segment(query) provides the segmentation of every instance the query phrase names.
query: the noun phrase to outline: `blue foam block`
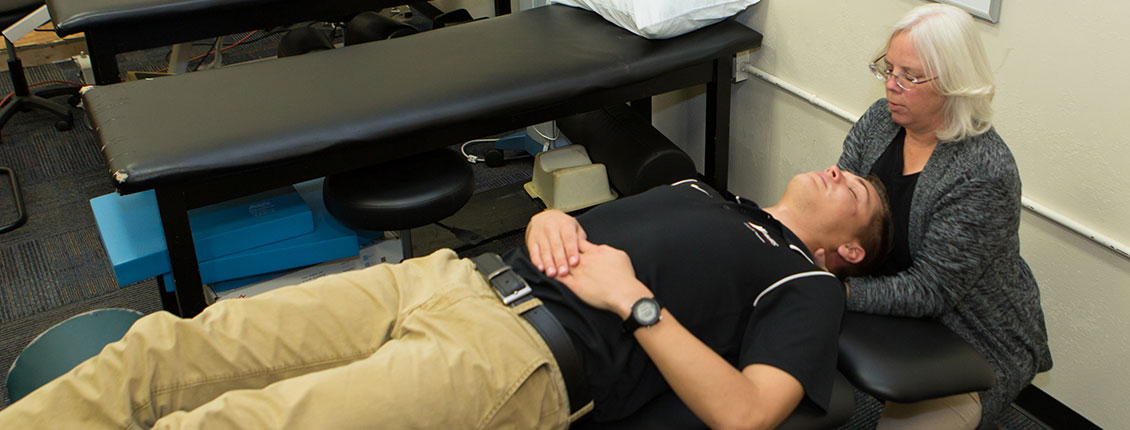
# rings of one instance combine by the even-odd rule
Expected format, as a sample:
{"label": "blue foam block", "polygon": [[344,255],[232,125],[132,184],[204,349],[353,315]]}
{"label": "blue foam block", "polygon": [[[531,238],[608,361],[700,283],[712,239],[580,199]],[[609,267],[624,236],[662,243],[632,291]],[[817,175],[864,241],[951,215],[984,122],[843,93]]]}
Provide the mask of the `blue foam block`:
{"label": "blue foam block", "polygon": [[[189,215],[198,261],[204,261],[314,231],[313,215],[306,203],[291,186],[190,211]],[[123,286],[169,272],[170,266],[164,234],[154,191],[124,195],[110,194],[94,198],[90,202],[99,230],[119,284]]]}
{"label": "blue foam block", "polygon": [[119,285],[124,286],[170,271],[170,264],[164,234],[154,192],[144,192],[122,196],[110,194],[94,198],[90,202],[103,242]]}
{"label": "blue foam block", "polygon": [[311,210],[293,186],[273,190],[189,211],[190,222],[198,260],[205,261],[314,231],[314,224]]}
{"label": "blue foam block", "polygon": [[358,255],[358,238],[355,232],[341,224],[327,212],[322,201],[322,178],[295,185],[300,195],[310,208],[315,223],[313,232],[210,260],[199,262],[202,282],[211,283],[298,267]]}
{"label": "blue foam block", "polygon": [[[359,238],[355,232],[341,224],[326,211],[322,198],[322,178],[294,185],[294,187],[310,209],[315,226],[313,232],[199,263],[202,282],[213,286],[215,292],[217,283],[316,264],[324,262],[359,255]],[[172,291],[171,277],[166,277],[166,291]],[[229,289],[240,286],[238,281],[226,285]]]}

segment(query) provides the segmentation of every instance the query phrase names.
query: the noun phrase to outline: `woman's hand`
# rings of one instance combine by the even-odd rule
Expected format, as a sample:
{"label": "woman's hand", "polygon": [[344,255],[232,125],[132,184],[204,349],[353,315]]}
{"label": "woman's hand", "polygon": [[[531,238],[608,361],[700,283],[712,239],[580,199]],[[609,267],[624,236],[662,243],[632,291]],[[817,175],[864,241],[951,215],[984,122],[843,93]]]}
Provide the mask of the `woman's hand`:
{"label": "woman's hand", "polygon": [[542,212],[532,217],[526,229],[526,243],[532,263],[549,277],[566,276],[569,272],[571,267],[575,267],[580,261],[580,242],[585,241],[587,236],[577,220],[573,217],[559,210],[551,209]]}

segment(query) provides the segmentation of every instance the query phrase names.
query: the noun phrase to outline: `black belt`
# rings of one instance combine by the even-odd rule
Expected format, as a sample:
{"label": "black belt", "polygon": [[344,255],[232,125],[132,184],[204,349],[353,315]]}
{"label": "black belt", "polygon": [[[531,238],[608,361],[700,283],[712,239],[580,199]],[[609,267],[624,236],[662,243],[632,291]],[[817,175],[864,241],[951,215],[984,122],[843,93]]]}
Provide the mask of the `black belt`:
{"label": "black belt", "polygon": [[[537,306],[526,311],[522,315],[537,331],[541,335],[554,357],[561,371],[566,387],[570,405],[570,414],[575,413],[591,401],[585,374],[578,354],[568,334],[558,320],[543,306]],[[492,253],[485,253],[471,259],[487,281],[494,289],[505,305],[515,306],[533,298],[532,290],[526,281],[503,262],[499,255]]]}

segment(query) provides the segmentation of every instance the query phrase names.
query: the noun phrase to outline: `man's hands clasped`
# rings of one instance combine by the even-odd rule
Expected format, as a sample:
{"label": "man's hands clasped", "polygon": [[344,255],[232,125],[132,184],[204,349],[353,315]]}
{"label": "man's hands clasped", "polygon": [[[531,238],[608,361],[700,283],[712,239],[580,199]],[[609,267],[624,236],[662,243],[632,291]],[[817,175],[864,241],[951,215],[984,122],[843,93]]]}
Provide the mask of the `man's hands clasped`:
{"label": "man's hands clasped", "polygon": [[584,230],[575,218],[558,210],[548,210],[532,217],[526,231],[526,242],[532,263],[547,276],[554,277],[565,285],[586,303],[596,308],[613,312],[623,319],[629,315],[631,304],[640,298],[652,296],[650,290],[636,278],[634,269],[627,253],[607,245],[596,245],[588,241]]}
{"label": "man's hands clasped", "polygon": [[567,275],[571,267],[575,267],[580,261],[579,243],[586,240],[586,234],[577,220],[573,217],[559,210],[551,209],[542,212],[531,218],[526,230],[526,243],[532,263],[541,271],[551,277]]}

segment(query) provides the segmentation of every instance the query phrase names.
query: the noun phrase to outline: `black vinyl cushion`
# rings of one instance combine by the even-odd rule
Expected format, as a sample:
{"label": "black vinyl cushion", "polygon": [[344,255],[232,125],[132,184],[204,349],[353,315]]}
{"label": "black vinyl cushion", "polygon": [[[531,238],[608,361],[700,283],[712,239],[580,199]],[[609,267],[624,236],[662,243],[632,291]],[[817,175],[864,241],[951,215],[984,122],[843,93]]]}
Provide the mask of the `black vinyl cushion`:
{"label": "black vinyl cushion", "polygon": [[[571,426],[571,430],[688,430],[707,429],[706,425],[676,396],[672,390],[647,403],[639,411],[624,419],[608,423],[597,423],[583,419]],[[833,383],[832,394],[827,413],[805,398],[792,413],[778,428],[784,430],[801,430],[837,428],[846,422],[853,415],[855,406],[853,388],[843,375],[836,371],[836,378]]]}
{"label": "black vinyl cushion", "polygon": [[597,110],[560,119],[558,124],[562,132],[574,143],[585,146],[592,162],[605,164],[609,180],[615,189],[625,196],[639,193],[659,185],[669,184],[685,179],[696,177],[697,171],[690,157],[651,125],[647,120],[624,104],[617,104]]}
{"label": "black vinyl cushion", "polygon": [[395,33],[404,35],[417,33],[416,29],[408,25],[374,11],[360,12],[347,23],[344,33],[344,45],[349,46],[388,39]]}
{"label": "black vinyl cushion", "polygon": [[[611,24],[592,12],[561,5],[548,6],[426,32],[416,35],[268,61],[162,78],[91,87],[84,92],[84,102],[119,191],[125,194],[166,185],[211,180],[222,174],[305,162],[309,157],[344,150],[389,144],[406,153],[412,153],[412,138],[446,127],[468,126],[487,120],[506,118],[567,103],[575,98],[669,74],[759,45],[762,36],[732,19],[670,40],[647,40]],[[178,106],[172,116],[165,107]]]}
{"label": "black vinyl cushion", "polygon": [[40,7],[44,5],[44,0],[0,0],[0,32],[26,16]]}
{"label": "black vinyl cushion", "polygon": [[474,184],[473,172],[466,160],[451,150],[442,149],[382,164],[328,176],[323,183],[323,197],[327,210],[338,220],[351,228],[363,230],[403,230],[427,225],[449,217],[465,205],[472,195]]}
{"label": "black vinyl cushion", "polygon": [[932,320],[874,315],[847,311],[843,320],[839,345],[839,368],[852,384],[861,390],[881,400],[909,403],[956,394],[987,390],[993,385],[994,375],[991,365],[962,339],[940,323]]}

